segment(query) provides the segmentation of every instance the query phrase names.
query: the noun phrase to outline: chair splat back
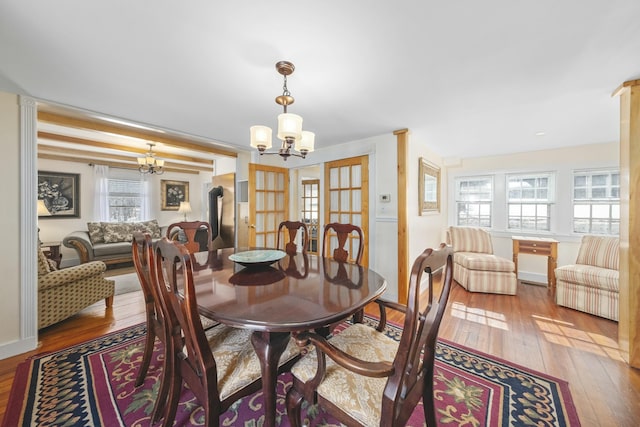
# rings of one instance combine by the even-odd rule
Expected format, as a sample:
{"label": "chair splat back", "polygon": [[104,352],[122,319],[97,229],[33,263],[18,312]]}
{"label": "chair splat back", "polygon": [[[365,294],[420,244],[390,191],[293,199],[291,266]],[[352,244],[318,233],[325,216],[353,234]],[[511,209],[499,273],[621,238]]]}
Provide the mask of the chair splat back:
{"label": "chair splat back", "polygon": [[282,243],[284,243],[284,249],[286,253],[292,255],[297,252],[297,244],[295,243],[298,231],[302,230],[302,253],[306,253],[309,245],[309,236],[307,227],[304,222],[296,221],[284,221],[279,224],[277,238],[277,248],[281,250],[281,239],[284,234],[284,237]]}
{"label": "chair splat back", "polygon": [[[337,261],[354,263],[359,265],[361,264],[364,251],[364,237],[361,228],[352,224],[330,223],[325,225],[323,234],[322,257],[331,257]],[[331,254],[328,253],[333,246],[332,242],[337,240],[337,245]],[[356,243],[357,240],[357,250],[354,257],[353,248]]]}
{"label": "chair splat back", "polygon": [[[212,243],[212,229],[210,223],[203,221],[182,221],[184,222],[171,223],[167,229],[166,238],[178,240],[180,236],[179,232],[182,231],[186,240],[185,242],[182,242],[189,252],[193,253],[201,251],[201,243],[206,245],[206,248],[210,250],[213,248]],[[206,243],[199,240],[197,232],[201,230],[206,231]]]}
{"label": "chair splat back", "polygon": [[[435,359],[435,349],[439,327],[448,301],[453,274],[453,264],[451,250],[443,246],[439,251],[427,249],[415,260],[411,272],[407,305],[403,330],[394,364],[394,373],[387,382],[383,396],[381,419],[393,420],[393,425],[405,425],[418,401],[422,398],[425,409],[425,415],[428,426],[435,426],[435,410],[433,402],[433,370]],[[433,301],[433,275],[442,274],[442,289],[437,301]],[[428,274],[428,298],[421,303],[420,285],[423,273]]]}

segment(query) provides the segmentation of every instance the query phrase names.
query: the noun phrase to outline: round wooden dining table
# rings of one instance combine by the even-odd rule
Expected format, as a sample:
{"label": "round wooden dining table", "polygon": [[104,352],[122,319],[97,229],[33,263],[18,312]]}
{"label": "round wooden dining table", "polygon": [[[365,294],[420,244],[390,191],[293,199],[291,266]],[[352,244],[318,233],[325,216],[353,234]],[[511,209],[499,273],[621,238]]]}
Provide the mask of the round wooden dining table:
{"label": "round wooden dining table", "polygon": [[270,265],[262,265],[254,267],[237,264],[228,258],[231,254],[245,252],[240,249],[227,248],[193,254],[194,280],[198,305],[202,315],[228,325],[252,330],[252,344],[261,363],[262,381],[265,403],[265,426],[274,426],[276,413],[276,389],[279,359],[289,341],[292,332],[326,328],[347,319],[381,295],[386,290],[386,281],[381,275],[366,267],[338,262],[315,255],[298,253],[294,255],[288,255]]}

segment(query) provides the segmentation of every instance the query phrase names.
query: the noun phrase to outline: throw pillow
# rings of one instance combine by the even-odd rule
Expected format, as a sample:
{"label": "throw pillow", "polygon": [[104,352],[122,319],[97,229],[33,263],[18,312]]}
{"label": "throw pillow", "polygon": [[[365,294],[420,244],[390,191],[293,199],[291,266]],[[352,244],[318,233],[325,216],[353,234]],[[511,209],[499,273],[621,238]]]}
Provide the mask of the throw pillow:
{"label": "throw pillow", "polygon": [[92,243],[93,244],[100,243],[104,243],[104,240],[102,227],[102,223],[98,222],[88,222],[87,225],[88,229],[89,237]]}
{"label": "throw pillow", "polygon": [[132,236],[133,224],[129,223],[103,223],[104,237],[104,242],[107,243],[128,242],[132,241]]}
{"label": "throw pillow", "polygon": [[156,219],[136,223],[134,223],[133,226],[134,231],[139,231],[143,233],[149,233],[153,239],[158,239],[162,237],[161,233],[161,229]]}

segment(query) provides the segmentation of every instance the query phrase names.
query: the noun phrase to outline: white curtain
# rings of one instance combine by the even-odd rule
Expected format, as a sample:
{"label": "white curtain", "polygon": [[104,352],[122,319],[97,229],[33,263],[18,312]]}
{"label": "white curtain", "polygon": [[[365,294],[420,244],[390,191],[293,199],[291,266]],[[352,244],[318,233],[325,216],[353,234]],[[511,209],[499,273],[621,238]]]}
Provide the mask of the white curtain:
{"label": "white curtain", "polygon": [[149,220],[150,212],[149,181],[146,174],[140,174],[140,201],[141,205],[140,216],[140,220],[144,221]]}
{"label": "white curtain", "polygon": [[105,222],[109,221],[109,213],[108,198],[109,192],[108,187],[109,167],[105,165],[94,165],[94,183],[95,187],[94,192],[94,221],[100,221]]}

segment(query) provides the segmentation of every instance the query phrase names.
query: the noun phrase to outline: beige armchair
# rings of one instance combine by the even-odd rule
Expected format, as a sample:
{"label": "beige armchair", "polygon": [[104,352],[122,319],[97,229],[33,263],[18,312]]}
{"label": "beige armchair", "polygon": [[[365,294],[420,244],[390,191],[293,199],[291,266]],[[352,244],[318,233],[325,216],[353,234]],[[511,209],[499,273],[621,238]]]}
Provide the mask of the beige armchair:
{"label": "beige armchair", "polygon": [[44,328],[69,317],[101,299],[105,299],[107,308],[112,306],[115,287],[115,282],[104,278],[105,262],[97,261],[59,270],[55,267],[55,263],[50,262],[39,248],[38,253],[38,329]]}
{"label": "beige armchair", "polygon": [[470,292],[477,292],[515,295],[517,291],[517,281],[514,261],[494,255],[491,236],[488,232],[480,228],[468,227],[458,227],[450,226],[448,236],[454,252],[454,280]]}
{"label": "beige armchair", "polygon": [[556,278],[556,304],[616,321],[619,317],[619,241],[618,237],[596,236],[583,236],[575,264],[560,267],[555,270]]}

